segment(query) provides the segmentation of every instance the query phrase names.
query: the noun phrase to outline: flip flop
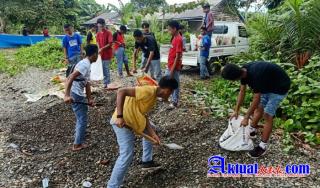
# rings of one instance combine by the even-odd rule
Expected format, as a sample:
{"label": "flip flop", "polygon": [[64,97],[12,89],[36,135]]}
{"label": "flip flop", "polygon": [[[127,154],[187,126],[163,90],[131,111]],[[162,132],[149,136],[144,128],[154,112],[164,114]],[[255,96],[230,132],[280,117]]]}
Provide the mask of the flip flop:
{"label": "flip flop", "polygon": [[76,148],[74,148],[74,145],[71,150],[75,152],[79,151],[88,147],[89,147],[88,144],[81,144],[81,146]]}

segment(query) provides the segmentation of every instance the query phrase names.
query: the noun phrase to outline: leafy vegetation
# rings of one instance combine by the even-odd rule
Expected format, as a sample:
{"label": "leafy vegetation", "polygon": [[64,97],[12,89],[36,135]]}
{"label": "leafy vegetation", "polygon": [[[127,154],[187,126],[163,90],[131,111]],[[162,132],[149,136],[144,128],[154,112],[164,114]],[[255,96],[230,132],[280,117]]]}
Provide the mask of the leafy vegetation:
{"label": "leafy vegetation", "polygon": [[9,1],[2,1],[0,8],[0,31],[11,33],[16,33],[21,30],[23,25],[27,26],[31,33],[40,33],[44,26],[48,26],[51,33],[61,33],[65,23],[70,23],[74,25],[76,29],[79,29],[81,24],[85,21],[92,18],[98,14],[105,10],[105,7],[98,4],[93,0],[48,0],[11,0]]}
{"label": "leafy vegetation", "polygon": [[0,72],[2,73],[6,73],[10,75],[11,76],[12,76],[21,71],[21,66],[17,66],[19,65],[13,61],[9,60],[8,57],[5,56],[4,53],[0,53]]}
{"label": "leafy vegetation", "polygon": [[32,46],[28,47],[19,48],[15,54],[12,54],[12,57],[7,57],[2,53],[0,53],[0,72],[4,72],[12,76],[13,76],[29,67],[36,67],[41,68],[45,70],[60,68],[64,67],[64,64],[62,62],[63,54],[60,39],[52,38],[36,44]]}
{"label": "leafy vegetation", "polygon": [[312,56],[312,55],[320,50],[319,46],[320,38],[318,37],[320,30],[320,20],[318,19],[320,14],[320,1],[314,0],[307,1],[299,0],[288,0],[283,5],[269,13],[254,14],[251,18],[248,19],[248,28],[252,36],[251,41],[252,50],[255,51],[263,52],[271,58],[277,53],[281,54],[280,59],[285,62],[294,62],[299,69],[305,65]]}
{"label": "leafy vegetation", "polygon": [[[243,64],[251,61],[262,60],[276,63],[283,67],[291,78],[291,88],[288,95],[282,103],[276,115],[275,124],[278,128],[283,128],[285,132],[284,143],[289,146],[284,150],[288,151],[292,148],[290,132],[299,132],[304,136],[304,140],[311,144],[320,144],[320,74],[319,37],[319,33],[320,26],[319,22],[320,12],[320,2],[315,0],[288,0],[278,7],[267,13],[255,13],[248,18],[247,27],[250,33],[250,52],[229,58],[232,63]],[[200,83],[194,87],[199,91],[197,95],[204,96],[205,102],[211,109],[214,116],[221,117],[225,117],[230,109],[231,111],[236,102],[236,98],[239,88],[239,82],[237,84],[217,78],[207,86]],[[246,107],[250,104],[251,96],[246,95]]]}

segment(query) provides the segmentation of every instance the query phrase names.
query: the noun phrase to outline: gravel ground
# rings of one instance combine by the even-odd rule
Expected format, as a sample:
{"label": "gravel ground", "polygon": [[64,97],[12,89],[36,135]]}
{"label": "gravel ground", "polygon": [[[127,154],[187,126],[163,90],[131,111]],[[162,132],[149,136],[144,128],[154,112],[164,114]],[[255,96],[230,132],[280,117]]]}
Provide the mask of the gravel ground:
{"label": "gravel ground", "polygon": [[[35,69],[31,69],[11,79],[0,73],[0,111],[1,124],[0,129],[0,187],[26,187],[30,188],[41,187],[41,181],[45,176],[50,179],[50,187],[81,187],[83,180],[89,180],[96,187],[103,187],[110,176],[112,168],[117,157],[118,149],[111,126],[107,123],[114,110],[116,93],[99,91],[94,94],[96,101],[105,103],[104,107],[91,108],[89,114],[89,126],[87,132],[87,140],[91,147],[76,153],[70,151],[73,139],[74,124],[75,118],[69,106],[63,104],[62,100],[55,97],[46,97],[34,103],[25,103],[24,92],[30,93],[51,87],[50,78],[58,72],[46,72]],[[217,140],[226,128],[227,120],[218,120],[205,114],[201,108],[192,103],[192,90],[187,87],[197,79],[193,73],[187,72],[182,77],[182,103],[180,108],[168,111],[166,103],[159,103],[154,111],[150,114],[152,120],[159,128],[159,133],[163,142],[173,142],[183,146],[185,150],[172,150],[162,147],[155,147],[154,152],[154,159],[163,165],[163,169],[155,172],[142,172],[138,166],[141,156],[141,139],[137,138],[134,160],[124,182],[124,187],[294,187],[319,187],[320,183],[319,171],[319,151],[310,152],[302,147],[297,147],[290,155],[282,152],[282,130],[275,130],[272,136],[270,149],[264,157],[255,160],[247,157],[245,152],[227,152],[218,147]],[[219,154],[226,157],[228,162],[251,163],[257,162],[261,165],[278,165],[305,163],[311,164],[311,175],[303,178],[207,178],[206,174],[208,170],[207,161],[208,157]],[[124,78],[124,85],[132,86],[135,82],[133,78]],[[109,164],[105,165],[97,164],[98,160],[110,160]]]}

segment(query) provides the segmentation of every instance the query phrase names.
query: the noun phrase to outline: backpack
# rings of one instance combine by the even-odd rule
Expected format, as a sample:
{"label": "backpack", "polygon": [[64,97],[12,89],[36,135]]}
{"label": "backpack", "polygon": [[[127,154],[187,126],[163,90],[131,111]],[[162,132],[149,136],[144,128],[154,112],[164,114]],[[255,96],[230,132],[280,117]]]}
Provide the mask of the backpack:
{"label": "backpack", "polygon": [[[66,71],[66,78],[70,78],[69,77],[73,72],[75,68],[78,63],[74,64],[72,66],[68,66],[67,70]],[[73,81],[85,81],[85,79],[84,78],[80,79],[81,78],[77,78]]]}

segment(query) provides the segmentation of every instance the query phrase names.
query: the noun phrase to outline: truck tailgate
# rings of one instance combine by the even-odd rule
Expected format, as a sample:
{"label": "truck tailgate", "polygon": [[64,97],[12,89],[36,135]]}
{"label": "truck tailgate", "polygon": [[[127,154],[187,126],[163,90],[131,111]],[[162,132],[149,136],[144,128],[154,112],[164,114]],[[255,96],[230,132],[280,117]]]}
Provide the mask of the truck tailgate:
{"label": "truck tailgate", "polygon": [[[182,63],[184,65],[193,66],[197,66],[198,52],[196,51],[186,51],[188,52],[183,52]],[[168,60],[168,56],[170,45],[161,45],[160,51],[161,57],[161,62],[166,62],[166,64]]]}

